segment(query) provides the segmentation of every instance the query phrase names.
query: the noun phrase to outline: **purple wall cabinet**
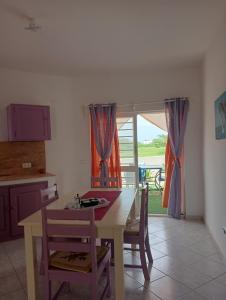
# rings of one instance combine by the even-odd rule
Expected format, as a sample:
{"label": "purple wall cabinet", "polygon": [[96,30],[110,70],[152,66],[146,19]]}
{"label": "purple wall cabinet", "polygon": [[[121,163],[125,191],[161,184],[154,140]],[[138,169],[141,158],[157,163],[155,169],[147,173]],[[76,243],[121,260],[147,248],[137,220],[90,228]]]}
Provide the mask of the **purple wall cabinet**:
{"label": "purple wall cabinet", "polygon": [[19,221],[27,217],[28,216],[41,208],[40,190],[48,187],[48,183],[46,182],[42,182],[40,183],[36,183],[23,185],[19,186],[15,186],[12,188],[10,188],[10,192],[11,214],[11,235],[13,236],[17,236],[23,234],[23,227],[17,225]]}
{"label": "purple wall cabinet", "polygon": [[8,238],[10,234],[9,214],[9,191],[7,187],[0,187],[0,240],[4,240]]}
{"label": "purple wall cabinet", "polygon": [[50,111],[49,106],[30,105],[18,104],[12,104],[7,107],[8,129],[8,137],[9,141],[35,141],[50,140],[51,138],[50,115]]}

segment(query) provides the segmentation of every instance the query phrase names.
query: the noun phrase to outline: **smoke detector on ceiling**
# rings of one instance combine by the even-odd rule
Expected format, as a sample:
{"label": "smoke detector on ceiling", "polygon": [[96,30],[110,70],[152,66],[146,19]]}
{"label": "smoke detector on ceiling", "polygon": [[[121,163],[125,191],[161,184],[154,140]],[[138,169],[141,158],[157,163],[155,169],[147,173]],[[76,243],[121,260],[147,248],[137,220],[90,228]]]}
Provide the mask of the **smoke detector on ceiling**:
{"label": "smoke detector on ceiling", "polygon": [[31,18],[29,22],[27,27],[24,28],[24,29],[29,31],[36,32],[40,30],[41,30],[41,26],[36,23],[34,18]]}

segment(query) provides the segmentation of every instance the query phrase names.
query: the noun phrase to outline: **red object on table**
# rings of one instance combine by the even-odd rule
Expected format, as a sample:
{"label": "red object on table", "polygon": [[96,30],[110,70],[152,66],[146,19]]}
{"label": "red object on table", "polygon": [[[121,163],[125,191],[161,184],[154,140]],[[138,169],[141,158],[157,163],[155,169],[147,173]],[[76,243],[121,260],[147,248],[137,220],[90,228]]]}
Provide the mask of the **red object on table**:
{"label": "red object on table", "polygon": [[120,195],[121,191],[89,191],[81,197],[81,199],[94,198],[103,198],[107,199],[110,203],[107,207],[97,208],[95,210],[95,220],[101,220],[113,204],[118,197]]}

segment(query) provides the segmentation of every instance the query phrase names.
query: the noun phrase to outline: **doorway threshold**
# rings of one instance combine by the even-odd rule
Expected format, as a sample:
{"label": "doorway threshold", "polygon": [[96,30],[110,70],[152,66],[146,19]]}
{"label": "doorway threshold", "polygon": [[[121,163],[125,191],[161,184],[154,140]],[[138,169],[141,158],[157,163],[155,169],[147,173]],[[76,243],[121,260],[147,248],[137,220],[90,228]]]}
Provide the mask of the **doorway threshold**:
{"label": "doorway threshold", "polygon": [[169,217],[169,215],[167,214],[148,214],[148,216],[153,217]]}

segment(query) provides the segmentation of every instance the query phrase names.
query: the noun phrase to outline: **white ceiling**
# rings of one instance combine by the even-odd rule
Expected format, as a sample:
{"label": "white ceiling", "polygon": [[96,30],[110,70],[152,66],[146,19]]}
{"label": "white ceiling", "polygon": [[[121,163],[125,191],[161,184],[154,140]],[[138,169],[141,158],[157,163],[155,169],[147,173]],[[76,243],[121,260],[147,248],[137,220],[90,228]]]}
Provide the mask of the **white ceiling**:
{"label": "white ceiling", "polygon": [[[0,0],[0,67],[12,68],[38,72],[72,75],[82,72],[150,70],[150,68],[162,66],[194,65],[200,63],[203,54],[208,47],[223,19],[226,8],[226,0],[114,0]],[[42,26],[42,30],[35,33],[24,30],[28,23],[28,16],[35,17],[38,24]]]}

